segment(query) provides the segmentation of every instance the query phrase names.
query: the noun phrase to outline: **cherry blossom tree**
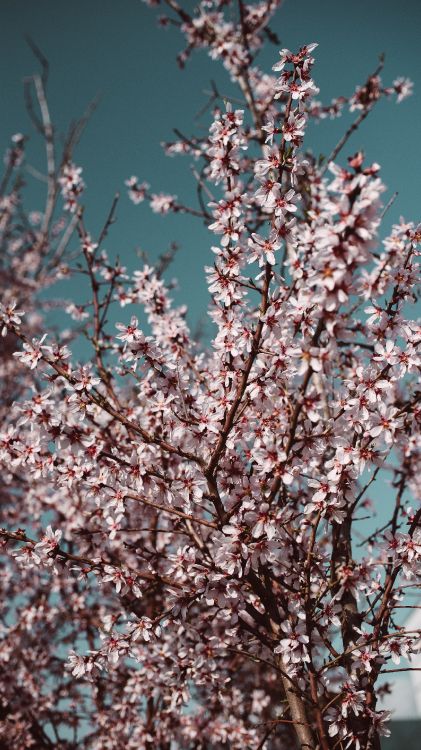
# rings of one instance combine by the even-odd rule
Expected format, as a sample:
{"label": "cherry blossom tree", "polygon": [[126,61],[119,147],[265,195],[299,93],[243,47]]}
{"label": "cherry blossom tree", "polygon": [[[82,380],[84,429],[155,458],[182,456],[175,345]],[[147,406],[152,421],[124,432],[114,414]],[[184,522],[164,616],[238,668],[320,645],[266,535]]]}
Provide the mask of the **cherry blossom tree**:
{"label": "cherry blossom tree", "polygon": [[[419,325],[413,318],[421,227],[404,220],[388,229],[379,164],[367,163],[362,152],[346,157],[348,139],[383,97],[406,98],[412,83],[399,77],[388,87],[381,80],[382,63],[352,95],[322,104],[312,74],[316,44],[308,42],[295,52],[281,49],[269,24],[281,1],[203,0],[192,14],[171,0],[160,24],[177,26],[187,41],[178,61],[183,66],[195,49],[206,49],[239,89],[234,100],[214,90],[206,112],[207,134],[182,138],[164,145],[168,155],[183,154],[194,160],[198,205],[190,207],[133,176],[127,178],[128,197],[160,214],[183,213],[186,221],[203,220],[210,232],[209,247],[204,249],[214,336],[209,346],[194,340],[186,321],[186,308],[175,306],[163,276],[174,249],[152,266],[149,262],[131,273],[108,257],[102,245],[115,218],[117,198],[98,237],[91,236],[83,215],[84,175],[73,156],[86,119],[73,126],[60,149],[47,100],[48,64],[35,46],[42,70],[25,84],[28,110],[45,143],[47,162],[45,211],[28,211],[24,198],[25,135],[16,134],[6,155],[0,207],[2,305],[1,492],[2,598],[0,669],[1,747],[12,750],[28,748],[151,749],[379,749],[390,717],[378,702],[389,687],[387,674],[411,668],[410,656],[419,650],[419,632],[405,629],[405,607],[416,606],[421,571]],[[354,111],[354,121],[326,160],[305,151],[304,138],[309,120],[339,116]],[[63,303],[72,324],[65,328],[55,323],[54,282],[79,277],[90,286],[84,304]],[[273,45],[273,70],[262,71],[255,56],[265,42]],[[83,332],[93,355],[77,362],[77,337]],[[369,517],[368,537],[359,530]]]}

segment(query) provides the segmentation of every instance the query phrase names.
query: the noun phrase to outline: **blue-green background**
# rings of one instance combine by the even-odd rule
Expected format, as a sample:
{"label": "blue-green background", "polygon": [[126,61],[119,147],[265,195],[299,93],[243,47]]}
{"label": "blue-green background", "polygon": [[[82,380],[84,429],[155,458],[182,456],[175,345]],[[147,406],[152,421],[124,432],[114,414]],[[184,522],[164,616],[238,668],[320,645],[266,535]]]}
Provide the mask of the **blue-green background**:
{"label": "blue-green background", "polygon": [[[86,226],[93,236],[100,230],[116,191],[122,192],[117,221],[104,244],[112,257],[118,254],[131,271],[140,264],[136,251],[146,250],[153,260],[175,239],[182,247],[169,273],[180,280],[176,300],[189,304],[189,321],[194,329],[205,316],[208,300],[202,267],[212,262],[210,248],[214,239],[196,219],[180,215],[161,218],[151,213],[146,203],[136,207],[126,198],[125,179],[133,174],[150,183],[153,190],[177,194],[180,199],[195,207],[195,183],[190,168],[190,157],[166,158],[159,142],[173,139],[173,126],[188,135],[210,127],[210,113],[194,123],[195,115],[206,102],[210,79],[215,80],[221,93],[234,93],[221,64],[212,62],[204,52],[195,53],[183,71],[179,71],[174,58],[184,46],[180,33],[172,27],[165,31],[157,27],[157,12],[134,0],[0,0],[0,149],[6,149],[11,135],[18,131],[30,134],[29,161],[36,169],[45,170],[41,140],[32,130],[24,105],[22,80],[39,68],[23,37],[28,32],[50,61],[49,101],[57,131],[64,133],[69,122],[83,113],[91,99],[100,93],[101,100],[76,151],[74,160],[83,167],[87,189],[84,197]],[[271,25],[284,46],[295,49],[307,42],[318,41],[314,79],[321,90],[319,98],[326,103],[333,97],[350,94],[376,66],[379,53],[386,53],[384,82],[388,84],[399,75],[409,76],[415,83],[415,95],[398,106],[394,101],[381,101],[351,141],[341,159],[363,146],[369,160],[382,164],[382,176],[388,187],[385,203],[395,190],[400,194],[387,215],[386,227],[403,216],[409,220],[421,220],[420,201],[421,147],[421,3],[417,0],[286,0]],[[329,154],[355,114],[310,126],[306,143],[316,153]],[[44,186],[28,175],[28,209],[43,209]],[[414,710],[409,686],[402,684],[392,703],[410,715]],[[278,56],[275,46],[268,45],[260,57],[260,64],[269,71]],[[68,283],[65,295],[84,300],[78,278]],[[189,10],[191,2],[182,2]]]}
{"label": "blue-green background", "polygon": [[[209,112],[195,123],[193,118],[206,100],[205,90],[213,77],[222,92],[233,92],[225,72],[203,52],[194,54],[184,71],[179,71],[174,58],[184,45],[180,33],[174,26],[165,31],[157,27],[158,13],[137,0],[0,0],[0,103],[0,146],[4,148],[15,131],[32,132],[23,101],[22,79],[38,68],[23,35],[28,32],[50,60],[49,99],[56,127],[63,132],[70,121],[83,112],[91,99],[99,93],[102,99],[76,152],[75,161],[83,166],[87,190],[84,198],[87,228],[95,235],[104,219],[116,189],[122,192],[117,221],[105,245],[111,256],[118,253],[131,270],[139,263],[135,249],[146,249],[154,259],[174,238],[183,246],[170,272],[179,278],[180,289],[176,300],[189,303],[192,328],[206,314],[207,296],[202,267],[211,261],[210,247],[213,239],[198,220],[180,215],[162,218],[151,213],[147,205],[133,206],[127,199],[123,180],[133,174],[150,183],[153,190],[174,193],[193,206],[195,202],[194,179],[190,171],[190,157],[166,158],[159,142],[173,138],[173,126],[188,134],[209,126]],[[416,0],[352,0],[286,0],[271,24],[284,46],[295,49],[305,42],[318,41],[314,77],[325,102],[338,95],[349,94],[375,67],[379,53],[386,53],[384,79],[387,84],[399,75],[409,75],[415,82],[415,95],[397,107],[394,100],[381,102],[350,143],[342,158],[363,146],[369,160],[379,161],[390,195],[396,190],[400,194],[388,216],[389,223],[403,215],[408,219],[420,218],[419,194],[421,163],[419,141],[421,134],[421,3]],[[317,153],[329,153],[351,119],[347,117],[311,125],[306,143]],[[34,134],[29,145],[30,162],[43,170],[43,154],[39,138]],[[31,207],[42,209],[42,185],[29,176]],[[277,47],[267,45],[260,62],[268,71],[277,58]],[[67,292],[78,294],[78,281]],[[181,3],[188,10],[192,2]]]}

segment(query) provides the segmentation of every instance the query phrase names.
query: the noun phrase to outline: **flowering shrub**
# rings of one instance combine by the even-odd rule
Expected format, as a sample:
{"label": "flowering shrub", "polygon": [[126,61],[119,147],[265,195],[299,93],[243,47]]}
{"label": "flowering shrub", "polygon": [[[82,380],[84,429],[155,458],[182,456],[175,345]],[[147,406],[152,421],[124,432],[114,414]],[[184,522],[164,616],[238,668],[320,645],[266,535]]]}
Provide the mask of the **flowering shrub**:
{"label": "flowering shrub", "polygon": [[[275,38],[267,25],[280,2],[202,2],[192,16],[173,0],[166,1],[187,42],[181,65],[195,48],[205,48],[239,86],[242,105],[213,94],[214,115],[207,135],[165,144],[168,154],[188,154],[197,161],[198,209],[183,205],[176,196],[150,192],[150,186],[133,175],[127,179],[128,195],[135,205],[145,200],[156,213],[185,212],[201,218],[214,236],[206,267],[215,334],[209,348],[193,341],[183,309],[175,307],[162,275],[169,257],[132,273],[109,259],[102,246],[115,214],[115,203],[100,236],[91,238],[82,215],[83,177],[72,156],[81,125],[74,127],[59,153],[46,99],[47,68],[32,81],[40,113],[34,119],[46,142],[47,193],[44,213],[27,212],[22,202],[21,166],[25,158],[25,136],[13,136],[1,187],[2,379],[0,458],[2,463],[1,526],[2,553],[1,744],[3,748],[225,748],[378,749],[390,715],[379,706],[386,673],[408,668],[408,658],[419,649],[419,633],[406,630],[399,612],[419,582],[421,571],[419,325],[412,317],[421,229],[402,220],[381,243],[379,233],[385,213],[379,165],[365,162],[363,153],[341,158],[349,137],[382,97],[406,98],[412,86],[405,78],[384,87],[380,66],[354,94],[322,105],[312,74],[316,43],[294,52],[282,48],[271,73],[259,70],[254,59],[265,38]],[[357,116],[327,161],[319,160],[303,149],[308,120],[337,116],[347,108]],[[75,324],[65,331],[49,325],[56,301],[38,293],[77,272],[89,279],[89,301],[63,304]],[[70,348],[81,330],[92,344],[92,358],[78,364]],[[391,512],[383,495],[370,498],[371,487],[388,482],[394,499]],[[120,310],[116,328],[106,323],[111,306]],[[361,541],[360,521],[371,518],[369,536]]]}

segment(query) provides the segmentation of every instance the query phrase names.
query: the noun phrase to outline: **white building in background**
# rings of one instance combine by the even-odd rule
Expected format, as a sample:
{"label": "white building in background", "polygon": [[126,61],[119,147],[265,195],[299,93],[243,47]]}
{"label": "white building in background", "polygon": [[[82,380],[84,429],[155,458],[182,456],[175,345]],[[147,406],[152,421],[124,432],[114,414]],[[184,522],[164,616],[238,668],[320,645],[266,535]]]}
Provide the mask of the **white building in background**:
{"label": "white building in background", "polygon": [[[412,657],[410,664],[406,659],[401,659],[401,663],[396,668],[405,668],[409,666],[416,667],[419,671],[397,672],[389,675],[385,675],[385,682],[387,677],[394,685],[394,689],[392,695],[387,696],[382,702],[381,707],[392,712],[392,720],[408,720],[421,719],[421,653]],[[405,620],[405,627],[411,631],[421,631],[421,609],[417,609]],[[393,662],[390,662],[390,668],[394,668]]]}

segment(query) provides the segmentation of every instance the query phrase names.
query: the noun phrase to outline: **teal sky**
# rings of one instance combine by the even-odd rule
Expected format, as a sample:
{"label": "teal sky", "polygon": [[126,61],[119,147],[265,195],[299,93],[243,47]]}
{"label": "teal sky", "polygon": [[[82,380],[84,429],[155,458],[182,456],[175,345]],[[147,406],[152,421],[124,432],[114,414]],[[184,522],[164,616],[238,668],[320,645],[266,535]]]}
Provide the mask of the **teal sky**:
{"label": "teal sky", "polygon": [[[222,93],[233,93],[226,72],[203,52],[195,53],[181,72],[174,60],[185,44],[178,30],[157,28],[157,13],[139,0],[0,0],[0,41],[3,63],[0,67],[0,100],[3,106],[0,121],[0,147],[7,147],[10,135],[19,130],[30,134],[29,161],[41,171],[45,164],[40,136],[33,135],[23,100],[22,78],[37,69],[37,63],[23,36],[29,33],[50,61],[49,99],[53,119],[62,133],[70,121],[84,112],[89,102],[99,93],[102,98],[74,155],[76,163],[83,166],[87,189],[84,196],[86,226],[93,236],[101,229],[116,190],[122,191],[115,224],[103,246],[132,270],[141,265],[136,252],[140,247],[156,258],[174,238],[182,247],[169,273],[180,281],[175,295],[178,302],[188,303],[192,330],[205,318],[208,301],[203,269],[214,257],[210,249],[216,239],[196,218],[183,215],[161,217],[153,214],[146,203],[134,207],[126,195],[125,179],[133,174],[150,183],[153,190],[176,194],[190,205],[196,206],[195,184],[188,157],[165,158],[159,142],[172,139],[174,126],[187,135],[210,127],[210,113],[195,122],[195,116],[205,103],[210,80],[214,79]],[[354,134],[341,160],[363,146],[369,160],[379,162],[388,188],[385,203],[395,190],[400,194],[387,215],[384,232],[402,215],[408,219],[421,220],[420,201],[421,149],[421,58],[420,49],[421,3],[416,0],[318,0],[286,0],[271,24],[282,44],[294,50],[306,42],[318,41],[314,76],[323,102],[341,94],[348,95],[375,69],[380,52],[386,55],[384,82],[389,83],[400,74],[413,78],[416,94],[398,106],[394,100],[380,102],[358,132]],[[329,153],[356,114],[310,126],[306,143],[316,153]],[[29,208],[42,208],[44,186],[28,175]],[[84,301],[86,293],[78,278],[64,285],[66,295]],[[278,49],[270,44],[262,54],[261,65],[269,71],[278,57]],[[114,314],[125,321],[132,311],[127,308]],[[183,1],[185,9],[194,3]]]}
{"label": "teal sky", "polygon": [[[176,67],[175,57],[184,44],[177,29],[162,30],[157,27],[157,12],[136,0],[0,0],[0,40],[2,55],[0,70],[0,145],[4,150],[12,133],[19,131],[33,135],[29,149],[31,164],[43,169],[43,153],[38,137],[32,134],[23,100],[22,79],[38,67],[23,37],[28,32],[47,56],[51,67],[49,95],[53,118],[59,130],[83,112],[94,95],[101,94],[101,101],[76,152],[75,161],[84,167],[86,223],[93,235],[99,229],[117,189],[122,192],[117,222],[105,245],[111,255],[117,254],[132,270],[138,263],[135,248],[142,248],[155,257],[174,239],[183,247],[171,270],[181,283],[177,301],[188,302],[192,327],[206,312],[207,300],[202,267],[210,261],[213,238],[196,219],[183,216],[161,218],[152,214],[146,204],[136,207],[127,200],[123,181],[132,173],[149,182],[154,190],[173,193],[195,206],[194,182],[188,157],[166,158],[159,142],[171,139],[173,126],[188,134],[210,126],[209,113],[196,123],[193,118],[206,100],[205,91],[212,77],[224,93],[232,90],[224,71],[203,52],[194,55],[183,72]],[[388,216],[389,223],[403,215],[409,219],[419,219],[421,160],[421,60],[420,49],[421,3],[416,0],[321,0],[286,0],[271,24],[284,46],[294,49],[304,43],[318,41],[314,76],[324,102],[339,94],[349,94],[375,67],[379,53],[386,53],[384,79],[388,84],[398,75],[409,75],[415,82],[415,95],[398,106],[392,101],[381,102],[349,144],[348,154],[363,146],[370,160],[379,161],[390,195],[396,190],[400,193]],[[329,153],[349,122],[348,116],[311,126],[306,142],[315,152]],[[42,186],[28,176],[31,208],[42,208]],[[261,56],[261,66],[269,70],[277,58],[277,48],[269,45]]]}
{"label": "teal sky", "polygon": [[[133,174],[150,183],[154,191],[172,192],[191,205],[195,205],[195,185],[188,158],[166,158],[159,142],[172,139],[174,126],[188,135],[210,126],[209,113],[196,123],[193,118],[205,103],[210,80],[214,78],[221,92],[232,92],[226,73],[203,52],[194,54],[184,71],[179,71],[174,59],[185,43],[175,28],[164,31],[157,27],[157,12],[135,0],[0,0],[0,103],[0,149],[5,150],[12,134],[19,131],[30,135],[29,160],[37,169],[44,169],[41,139],[33,135],[23,100],[23,77],[37,71],[37,64],[23,37],[29,33],[50,61],[49,102],[58,131],[63,132],[70,121],[82,114],[91,100],[99,93],[102,99],[74,156],[76,163],[83,166],[87,189],[84,197],[86,226],[93,236],[101,227],[116,191],[122,192],[115,223],[105,244],[111,256],[118,255],[132,271],[139,263],[135,250],[142,248],[154,259],[175,239],[182,247],[170,272],[180,280],[176,300],[190,305],[189,320],[193,329],[205,315],[208,301],[202,266],[211,263],[214,238],[196,219],[184,216],[162,217],[153,215],[146,204],[134,207],[127,198],[124,180]],[[409,76],[415,83],[415,95],[398,106],[392,101],[381,102],[351,141],[341,160],[363,146],[369,160],[381,163],[383,179],[388,187],[385,203],[395,190],[400,194],[387,216],[386,227],[401,217],[420,221],[421,129],[421,2],[417,0],[286,0],[271,25],[283,45],[294,50],[305,43],[318,41],[314,79],[321,90],[319,98],[326,103],[335,96],[351,94],[376,66],[379,53],[386,53],[384,80],[387,84],[400,75]],[[328,155],[352,119],[348,116],[310,126],[305,146]],[[43,209],[43,186],[28,176],[29,209]],[[261,56],[261,65],[268,70],[277,59],[277,48],[269,45]],[[80,294],[79,279],[68,284],[68,296]],[[409,700],[409,692],[402,693],[402,705]],[[120,319],[129,315],[126,308]],[[192,5],[182,0],[184,8]]]}

